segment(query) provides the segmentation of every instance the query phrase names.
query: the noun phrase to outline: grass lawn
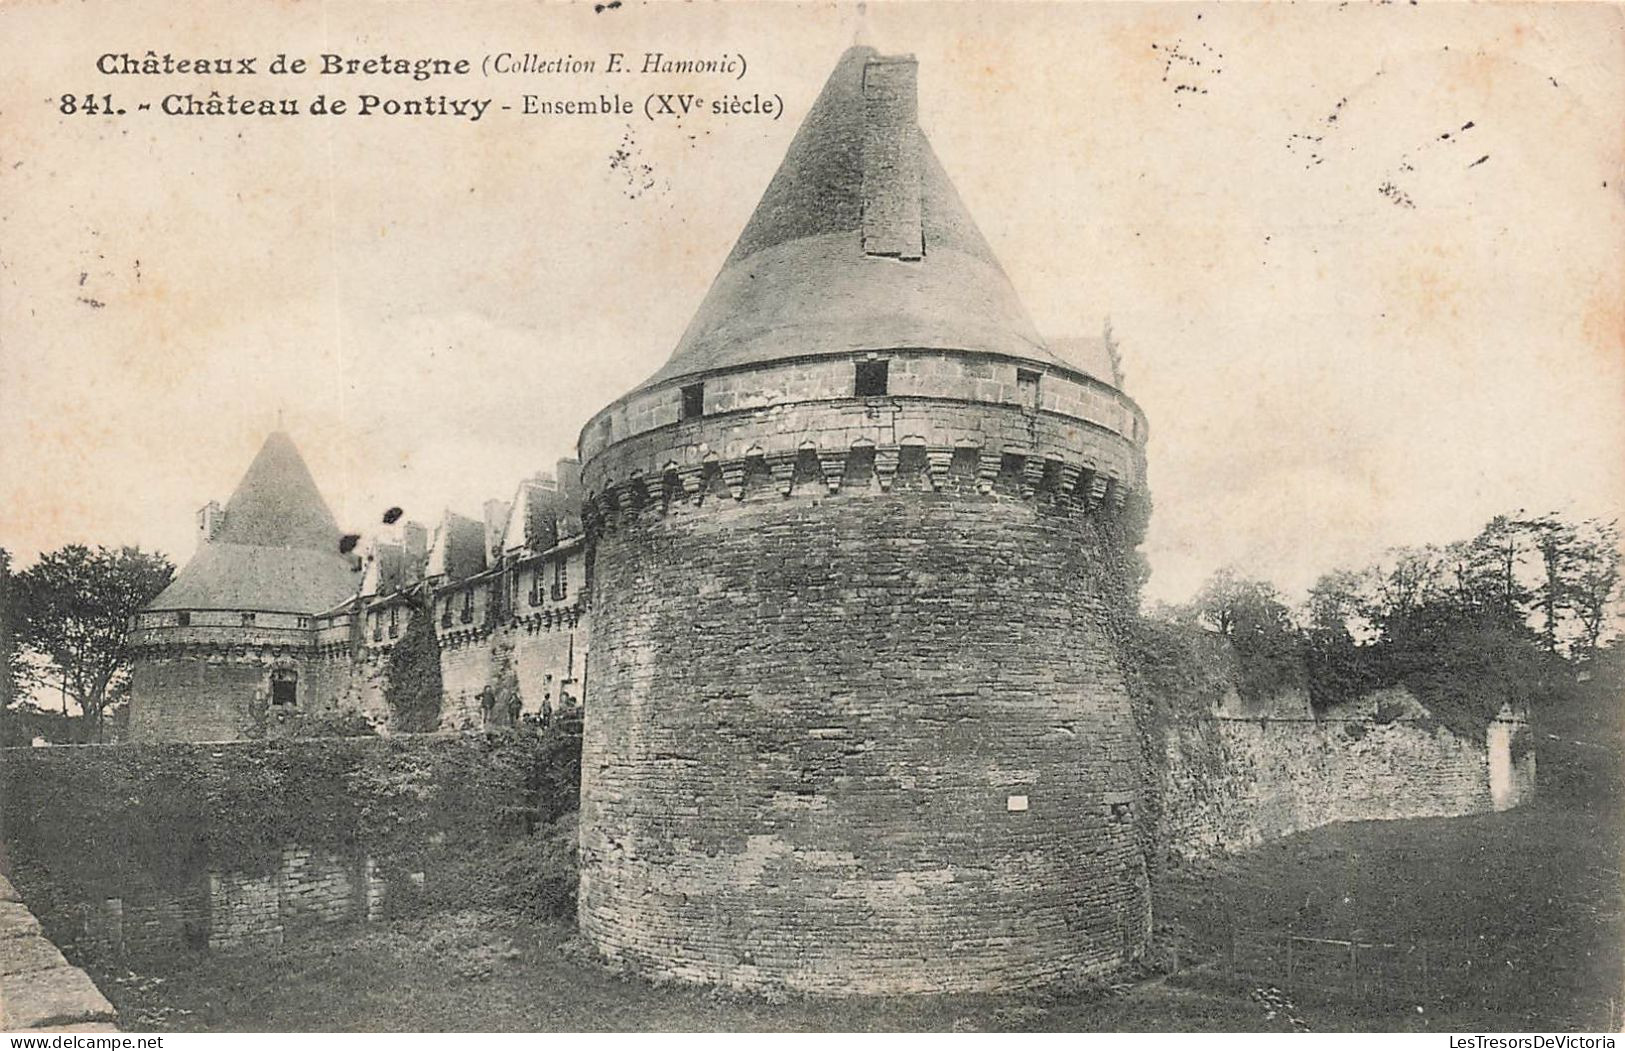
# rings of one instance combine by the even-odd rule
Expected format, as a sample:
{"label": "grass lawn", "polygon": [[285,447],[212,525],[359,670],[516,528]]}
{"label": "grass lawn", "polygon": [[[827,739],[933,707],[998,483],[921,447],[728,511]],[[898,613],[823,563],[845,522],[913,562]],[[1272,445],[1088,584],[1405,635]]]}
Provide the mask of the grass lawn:
{"label": "grass lawn", "polygon": [[[91,965],[93,974],[132,1030],[388,1031],[769,1030],[1261,1030],[1290,1028],[1292,1015],[1312,1030],[1448,1029],[1452,1031],[1603,1028],[1621,987],[1621,836],[1614,807],[1544,799],[1515,811],[1467,818],[1348,824],[1298,834],[1242,856],[1169,873],[1159,906],[1161,933],[1179,944],[1184,967],[1176,975],[1042,997],[950,996],[779,1002],[620,978],[581,960],[568,923],[526,923],[505,915],[480,911],[308,934],[279,949],[224,953],[146,965],[142,974]],[[1430,937],[1477,941],[1483,960],[1469,995],[1453,1004],[1404,998],[1362,1003],[1281,982],[1229,974],[1225,952],[1231,923],[1253,928],[1310,930],[1373,939]]]}

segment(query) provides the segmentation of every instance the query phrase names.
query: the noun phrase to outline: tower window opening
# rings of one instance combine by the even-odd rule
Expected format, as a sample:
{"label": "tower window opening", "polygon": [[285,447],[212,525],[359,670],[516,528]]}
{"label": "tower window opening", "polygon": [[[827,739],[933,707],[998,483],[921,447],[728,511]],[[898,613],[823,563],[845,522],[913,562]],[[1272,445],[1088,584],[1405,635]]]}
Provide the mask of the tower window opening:
{"label": "tower window opening", "polygon": [[1018,368],[1016,372],[1018,397],[1023,409],[1030,413],[1036,412],[1039,406],[1039,391],[1040,373],[1034,370],[1022,369]]}
{"label": "tower window opening", "polygon": [[283,706],[295,705],[297,701],[297,672],[292,669],[277,669],[272,672],[271,685],[271,700],[274,705]]}
{"label": "tower window opening", "polygon": [[474,597],[473,588],[468,588],[463,593],[463,598],[462,607],[460,615],[460,622],[465,624],[473,622],[474,616]]}
{"label": "tower window opening", "polygon": [[883,396],[888,393],[888,362],[884,360],[869,360],[856,362],[854,393],[856,397],[870,397]]}
{"label": "tower window opening", "polygon": [[392,638],[398,637],[399,633],[399,606],[391,606],[390,610],[388,634]]}
{"label": "tower window opening", "polygon": [[551,596],[554,601],[562,601],[567,597],[568,591],[567,558],[560,558],[554,564],[554,573]]}
{"label": "tower window opening", "polygon": [[687,420],[701,417],[704,413],[704,384],[700,383],[681,387],[681,394],[682,401],[681,410],[681,418]]}

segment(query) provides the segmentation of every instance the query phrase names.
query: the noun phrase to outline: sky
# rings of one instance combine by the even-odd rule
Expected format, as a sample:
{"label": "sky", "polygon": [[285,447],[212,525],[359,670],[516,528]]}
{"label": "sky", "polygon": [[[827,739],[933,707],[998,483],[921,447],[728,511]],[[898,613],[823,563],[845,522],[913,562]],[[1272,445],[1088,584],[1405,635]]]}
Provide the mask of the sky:
{"label": "sky", "polygon": [[[1464,539],[1493,514],[1522,508],[1614,517],[1625,505],[1625,10],[1598,5],[681,4],[389,3],[98,3],[93,0],[0,8],[0,39],[23,42],[0,89],[0,538],[24,565],[62,543],[137,544],[183,562],[193,549],[195,509],[227,497],[280,414],[344,528],[366,532],[391,505],[424,522],[511,496],[518,480],[571,454],[585,419],[658,368],[671,351],[842,50],[856,40],[919,57],[920,123],[1040,329],[1051,337],[1098,333],[1108,317],[1125,357],[1126,387],[1150,418],[1150,600],[1181,601],[1224,564],[1270,579],[1294,595],[1331,567],[1364,564],[1390,546]],[[494,110],[476,122],[447,117],[170,117],[132,105],[211,89],[253,97],[495,97],[642,97],[652,90],[781,97],[783,119],[539,117]],[[378,55],[483,59],[487,54],[745,56],[744,76],[525,75],[446,77],[104,76],[98,55],[148,50],[179,56]],[[113,93],[125,117],[60,113],[62,94]]]}

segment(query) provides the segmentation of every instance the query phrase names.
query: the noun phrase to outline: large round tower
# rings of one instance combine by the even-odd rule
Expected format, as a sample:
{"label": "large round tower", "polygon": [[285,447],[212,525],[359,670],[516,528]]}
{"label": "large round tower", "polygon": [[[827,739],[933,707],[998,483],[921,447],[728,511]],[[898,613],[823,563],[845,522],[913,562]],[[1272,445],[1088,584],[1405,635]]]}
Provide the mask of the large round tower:
{"label": "large round tower", "polygon": [[1142,953],[1150,926],[1145,864],[1136,829],[1138,741],[1111,623],[1127,601],[1126,562],[1137,539],[1145,425],[1139,409],[1120,391],[1104,346],[1088,362],[1063,358],[1041,339],[916,124],[915,61],[855,47],[842,58],[672,357],[653,377],[594,416],[582,433],[594,619],[582,774],[580,928],[598,950],[649,975],[820,992],[1002,990],[1106,971]]}

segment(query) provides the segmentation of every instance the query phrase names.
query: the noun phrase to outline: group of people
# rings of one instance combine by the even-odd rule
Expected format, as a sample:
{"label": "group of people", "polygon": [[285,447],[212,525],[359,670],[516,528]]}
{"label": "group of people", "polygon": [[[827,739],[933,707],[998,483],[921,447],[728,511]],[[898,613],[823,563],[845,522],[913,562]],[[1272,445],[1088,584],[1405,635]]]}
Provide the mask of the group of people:
{"label": "group of people", "polygon": [[[519,690],[511,687],[495,688],[488,684],[480,692],[480,704],[484,728],[519,727],[523,722],[534,721],[545,727],[554,715],[554,706],[550,698],[544,698],[540,711],[532,716],[525,716]],[[560,703],[566,707],[573,706],[569,696],[561,692]]]}

